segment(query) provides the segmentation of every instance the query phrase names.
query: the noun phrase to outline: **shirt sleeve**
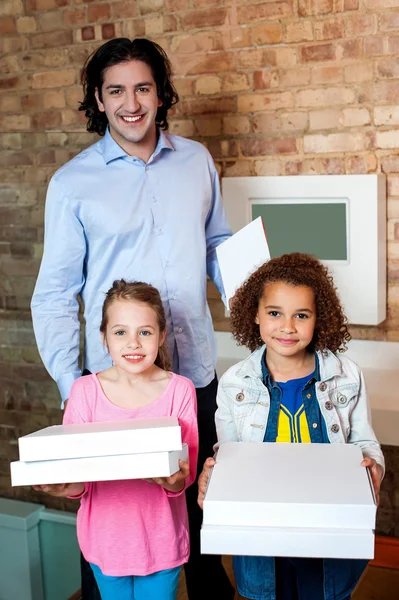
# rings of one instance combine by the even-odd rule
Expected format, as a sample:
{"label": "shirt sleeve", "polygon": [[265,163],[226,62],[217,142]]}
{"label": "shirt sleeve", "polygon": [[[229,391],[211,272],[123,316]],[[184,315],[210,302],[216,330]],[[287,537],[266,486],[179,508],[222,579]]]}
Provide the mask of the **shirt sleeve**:
{"label": "shirt sleeve", "polygon": [[63,403],[68,397],[72,383],[82,374],[78,366],[80,339],[79,306],[77,297],[84,284],[83,266],[86,253],[86,245],[83,227],[72,207],[68,194],[54,177],[50,183],[47,193],[45,215],[45,233],[43,257],[31,304],[33,325],[38,348],[44,365],[58,386]]}
{"label": "shirt sleeve", "polygon": [[228,224],[221,198],[220,185],[219,178],[214,164],[209,154],[212,183],[212,198],[211,207],[207,217],[206,224],[207,264],[207,273],[221,294],[224,303],[226,306],[226,301],[224,292],[224,288],[217,258],[216,249],[220,244],[228,239],[232,234],[231,230]]}
{"label": "shirt sleeve", "polygon": [[220,445],[227,442],[235,442],[240,441],[235,420],[231,408],[231,402],[228,395],[225,391],[222,384],[224,376],[223,374],[218,386],[217,397],[217,409],[215,413],[215,420],[217,435],[217,442],[214,446],[214,452],[216,453]]}
{"label": "shirt sleeve", "polygon": [[172,497],[178,496],[184,492],[186,488],[190,486],[195,481],[196,477],[198,456],[198,436],[197,413],[197,409],[196,392],[194,386],[191,381],[184,379],[184,388],[182,385],[182,397],[181,406],[177,416],[181,428],[182,438],[182,444],[186,443],[188,447],[190,474],[185,480],[183,489],[178,492],[172,492],[164,489],[167,496]]}
{"label": "shirt sleeve", "polygon": [[371,417],[371,412],[366,385],[363,373],[358,368],[358,373],[360,381],[358,398],[350,417],[350,433],[348,439],[348,443],[352,443],[357,445],[361,448],[363,455],[374,459],[382,468],[385,474],[385,462],[381,447],[376,437],[372,426]]}

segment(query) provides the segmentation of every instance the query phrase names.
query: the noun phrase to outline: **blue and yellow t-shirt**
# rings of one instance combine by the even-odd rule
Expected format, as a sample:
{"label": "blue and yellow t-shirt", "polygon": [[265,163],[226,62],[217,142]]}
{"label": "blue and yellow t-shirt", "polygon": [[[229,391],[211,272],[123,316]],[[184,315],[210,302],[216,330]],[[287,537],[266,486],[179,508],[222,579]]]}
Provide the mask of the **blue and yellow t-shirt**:
{"label": "blue and yellow t-shirt", "polygon": [[305,408],[302,397],[302,391],[306,384],[314,377],[314,372],[304,377],[283,382],[276,382],[281,390],[281,398],[279,415],[278,420],[278,430],[276,442],[297,443],[311,443],[308,423],[306,416]]}

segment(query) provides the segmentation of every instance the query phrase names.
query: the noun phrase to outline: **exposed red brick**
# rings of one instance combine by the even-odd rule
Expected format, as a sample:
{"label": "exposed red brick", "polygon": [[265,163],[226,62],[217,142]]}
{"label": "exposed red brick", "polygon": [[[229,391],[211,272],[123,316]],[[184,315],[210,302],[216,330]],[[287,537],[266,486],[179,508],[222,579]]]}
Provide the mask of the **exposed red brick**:
{"label": "exposed red brick", "polygon": [[136,9],[136,2],[132,2],[131,0],[124,0],[117,2],[112,2],[111,7],[111,14],[113,18],[117,19],[121,18],[125,19],[134,18],[137,12]]}
{"label": "exposed red brick", "polygon": [[328,14],[334,12],[334,4],[333,0],[299,0],[298,4],[298,8],[299,16],[303,17],[315,15],[321,15]]}
{"label": "exposed red brick", "polygon": [[359,0],[344,0],[344,11],[354,11],[359,9]]}
{"label": "exposed red brick", "polygon": [[258,21],[266,19],[276,19],[289,16],[294,15],[293,0],[278,0],[271,3],[263,3],[251,5],[239,6],[237,9],[238,24],[245,24],[254,21]]}
{"label": "exposed red brick", "polygon": [[4,78],[0,79],[0,89],[11,89],[17,87],[18,87],[20,81],[20,77],[7,77],[9,78]]}
{"label": "exposed red brick", "polygon": [[43,129],[45,130],[49,128],[59,127],[61,125],[62,121],[61,113],[58,111],[46,111],[48,112],[37,113],[33,115],[32,120],[32,124],[33,128],[38,130]]}
{"label": "exposed red brick", "polygon": [[115,36],[115,25],[112,23],[108,23],[101,26],[102,34],[102,39],[106,40],[113,39]]}
{"label": "exposed red brick", "polygon": [[270,22],[258,26],[254,28],[253,33],[253,37],[255,44],[259,45],[266,44],[275,44],[281,42],[282,38],[282,27],[280,23],[274,22]]}
{"label": "exposed red brick", "polygon": [[87,41],[95,39],[95,34],[94,27],[92,26],[86,26],[81,29],[81,32],[82,40]]}
{"label": "exposed red brick", "polygon": [[216,27],[225,24],[227,16],[227,8],[213,8],[206,10],[196,10],[185,13],[180,17],[182,25],[184,30],[197,29],[205,27]]}
{"label": "exposed red brick", "polygon": [[77,7],[69,10],[64,11],[63,15],[64,17],[64,23],[67,27],[80,25],[79,26],[85,25],[87,21],[86,7]]}
{"label": "exposed red brick", "polygon": [[337,18],[326,20],[322,20],[315,23],[314,22],[315,40],[321,41],[337,39],[344,37],[345,32],[345,28],[344,19],[341,17],[335,17]]}
{"label": "exposed red brick", "polygon": [[351,40],[345,40],[337,42],[336,55],[338,60],[344,59],[348,59],[361,58],[363,53],[362,50],[362,39],[353,39]]}
{"label": "exposed red brick", "polygon": [[30,38],[30,41],[32,49],[46,48],[50,48],[60,46],[67,46],[73,43],[73,32],[70,30],[62,30],[58,31],[48,32],[44,33],[32,34]]}
{"label": "exposed red brick", "polygon": [[279,138],[275,139],[257,140],[249,139],[241,140],[241,148],[244,156],[259,156],[267,154],[284,154],[297,152],[297,140],[294,138]]}
{"label": "exposed red brick", "polygon": [[234,112],[236,108],[235,98],[229,97],[224,97],[220,98],[209,98],[205,99],[199,98],[188,100],[183,100],[181,103],[181,111],[182,115],[189,116],[212,114],[218,114]]}
{"label": "exposed red brick", "polygon": [[91,22],[98,23],[102,21],[108,20],[110,17],[110,4],[92,4],[94,5],[89,5],[88,10],[88,21]]}
{"label": "exposed red brick", "polygon": [[238,156],[238,145],[236,140],[228,140],[224,141],[216,140],[207,140],[207,147],[211,154],[214,159],[221,158],[230,158]]}
{"label": "exposed red brick", "polygon": [[4,152],[0,154],[0,166],[12,166],[31,165],[33,164],[31,156],[25,152]]}
{"label": "exposed red brick", "polygon": [[24,110],[32,110],[37,111],[42,109],[43,107],[43,98],[42,94],[30,94],[22,96],[22,106]]}
{"label": "exposed red brick", "polygon": [[364,39],[364,51],[365,55],[371,55],[369,56],[379,55],[383,55],[385,52],[385,39],[381,36],[372,36],[374,37]]}
{"label": "exposed red brick", "polygon": [[7,16],[5,17],[0,18],[0,35],[3,35],[12,34],[16,32],[16,28],[15,19]]}
{"label": "exposed red brick", "polygon": [[315,62],[331,60],[335,60],[335,48],[333,44],[318,44],[320,45],[304,46],[301,49],[301,60],[304,62]]}
{"label": "exposed red brick", "polygon": [[278,86],[279,82],[278,72],[275,70],[265,70],[261,71],[254,71],[254,89],[268,89],[273,88]]}

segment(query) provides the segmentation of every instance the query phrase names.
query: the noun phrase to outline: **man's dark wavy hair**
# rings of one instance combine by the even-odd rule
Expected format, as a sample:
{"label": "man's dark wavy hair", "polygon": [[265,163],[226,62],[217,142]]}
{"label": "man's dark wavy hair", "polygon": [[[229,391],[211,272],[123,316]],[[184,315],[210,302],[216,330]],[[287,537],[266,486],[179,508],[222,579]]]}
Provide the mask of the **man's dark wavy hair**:
{"label": "man's dark wavy hair", "polygon": [[156,114],[156,125],[164,130],[168,130],[167,111],[179,101],[178,95],[171,81],[172,71],[170,62],[164,50],[156,43],[143,38],[137,38],[133,40],[126,38],[115,38],[105,43],[89,56],[83,68],[81,77],[84,93],[84,100],[80,104],[79,110],[85,111],[85,115],[88,120],[87,127],[88,132],[95,132],[102,136],[104,135],[108,124],[107,115],[99,110],[95,96],[95,90],[98,89],[100,100],[102,100],[101,92],[105,70],[114,65],[133,60],[141,61],[147,64],[150,68],[157,87],[157,94],[162,103]]}

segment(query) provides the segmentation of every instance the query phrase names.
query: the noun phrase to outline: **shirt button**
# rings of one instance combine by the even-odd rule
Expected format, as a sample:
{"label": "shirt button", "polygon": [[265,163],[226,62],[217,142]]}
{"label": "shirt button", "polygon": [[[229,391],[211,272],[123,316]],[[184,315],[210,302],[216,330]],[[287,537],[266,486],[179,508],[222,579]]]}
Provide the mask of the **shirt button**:
{"label": "shirt button", "polygon": [[176,300],[177,298],[176,294],[175,296],[174,294],[172,297],[173,300]]}
{"label": "shirt button", "polygon": [[311,398],[311,394],[309,392],[306,396],[307,399],[310,399]]}
{"label": "shirt button", "polygon": [[321,382],[319,386],[319,390],[323,392],[326,390],[327,386],[325,382]]}
{"label": "shirt button", "polygon": [[318,426],[318,424],[317,423],[313,423],[312,426],[315,430]]}
{"label": "shirt button", "polygon": [[165,263],[166,267],[169,267],[170,266],[170,262],[168,261]]}
{"label": "shirt button", "polygon": [[242,401],[244,398],[244,393],[241,392],[236,395],[236,400],[238,401]]}
{"label": "shirt button", "polygon": [[180,326],[177,331],[179,332],[177,333],[182,333],[183,331],[183,330]]}
{"label": "shirt button", "polygon": [[325,408],[328,410],[332,410],[333,406],[333,403],[331,401],[327,401],[325,404]]}
{"label": "shirt button", "polygon": [[157,235],[162,235],[163,233],[163,232],[160,228],[157,233]]}
{"label": "shirt button", "polygon": [[340,429],[338,424],[334,424],[331,426],[331,430],[333,433],[337,433],[339,430]]}
{"label": "shirt button", "polygon": [[153,197],[153,202],[157,202],[157,198],[155,197]]}

